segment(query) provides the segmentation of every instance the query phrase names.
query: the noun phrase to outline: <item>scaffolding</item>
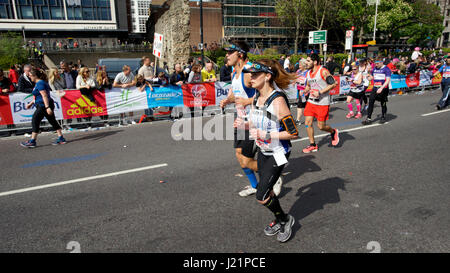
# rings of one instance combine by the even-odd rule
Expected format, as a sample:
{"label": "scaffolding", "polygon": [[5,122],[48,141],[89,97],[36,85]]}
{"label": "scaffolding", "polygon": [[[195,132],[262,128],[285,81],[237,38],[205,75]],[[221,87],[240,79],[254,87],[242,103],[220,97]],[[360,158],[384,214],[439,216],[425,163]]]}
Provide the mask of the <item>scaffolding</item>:
{"label": "scaffolding", "polygon": [[274,45],[285,45],[289,44],[292,36],[292,28],[283,26],[276,14],[275,7],[275,0],[222,0],[224,37],[227,40],[233,39],[238,40],[245,40],[254,46],[259,45],[262,47],[270,47]]}

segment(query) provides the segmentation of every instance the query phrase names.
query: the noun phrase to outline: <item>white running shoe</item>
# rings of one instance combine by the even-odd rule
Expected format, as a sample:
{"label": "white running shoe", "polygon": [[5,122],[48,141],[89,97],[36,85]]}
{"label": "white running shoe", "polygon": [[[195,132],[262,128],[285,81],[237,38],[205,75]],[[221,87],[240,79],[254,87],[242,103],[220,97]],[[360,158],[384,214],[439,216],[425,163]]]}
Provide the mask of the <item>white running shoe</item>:
{"label": "white running shoe", "polygon": [[277,196],[280,194],[283,182],[281,176],[279,178],[273,187],[274,194]]}
{"label": "white running shoe", "polygon": [[245,197],[256,193],[257,190],[254,188],[250,186],[247,186],[243,189],[245,190],[240,191],[239,194],[240,196]]}

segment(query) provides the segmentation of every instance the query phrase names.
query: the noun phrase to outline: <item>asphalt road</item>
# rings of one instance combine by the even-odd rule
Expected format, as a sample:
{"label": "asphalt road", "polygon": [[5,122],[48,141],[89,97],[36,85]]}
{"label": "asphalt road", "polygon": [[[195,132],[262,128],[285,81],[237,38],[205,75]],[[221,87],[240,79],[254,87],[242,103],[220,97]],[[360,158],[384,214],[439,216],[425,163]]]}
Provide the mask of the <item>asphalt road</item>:
{"label": "asphalt road", "polygon": [[[184,140],[176,141],[171,137],[172,122],[165,121],[87,132],[77,132],[66,135],[68,145],[50,146],[55,134],[40,135],[37,148],[28,150],[19,146],[24,137],[0,138],[0,163],[2,167],[0,179],[0,252],[71,252],[67,248],[69,242],[78,242],[82,252],[207,252],[251,253],[302,252],[370,252],[368,244],[379,245],[380,252],[449,252],[450,207],[450,144],[450,111],[424,116],[435,111],[434,107],[441,94],[439,90],[422,95],[412,94],[390,97],[388,105],[388,124],[363,127],[358,121],[346,119],[346,105],[342,103],[332,105],[330,123],[341,130],[341,143],[336,147],[331,147],[329,136],[317,138],[320,152],[306,155],[300,152],[308,143],[304,138],[294,142],[290,162],[283,172],[284,185],[280,199],[282,207],[296,218],[292,240],[284,244],[264,235],[263,230],[273,217],[269,211],[257,203],[254,196],[242,198],[237,194],[248,182],[236,161],[231,141]],[[303,125],[300,130],[302,137],[307,136]],[[382,110],[377,106],[374,117]],[[316,135],[323,134],[316,129]]]}

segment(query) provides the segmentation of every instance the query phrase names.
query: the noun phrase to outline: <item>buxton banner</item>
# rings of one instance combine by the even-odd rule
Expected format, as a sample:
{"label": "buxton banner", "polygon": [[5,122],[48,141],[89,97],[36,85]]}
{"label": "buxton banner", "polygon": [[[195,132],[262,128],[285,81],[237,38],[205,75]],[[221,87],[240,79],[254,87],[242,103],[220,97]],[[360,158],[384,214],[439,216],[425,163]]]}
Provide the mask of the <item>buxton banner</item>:
{"label": "buxton banner", "polygon": [[[14,93],[9,94],[9,101],[11,109],[11,112],[14,124],[31,123],[33,115],[36,108],[34,104],[30,109],[26,109],[27,104],[34,100],[34,96],[31,94],[14,92]],[[54,111],[56,119],[63,119],[61,104],[60,93],[50,92],[50,95],[53,100],[55,104],[55,108]]]}

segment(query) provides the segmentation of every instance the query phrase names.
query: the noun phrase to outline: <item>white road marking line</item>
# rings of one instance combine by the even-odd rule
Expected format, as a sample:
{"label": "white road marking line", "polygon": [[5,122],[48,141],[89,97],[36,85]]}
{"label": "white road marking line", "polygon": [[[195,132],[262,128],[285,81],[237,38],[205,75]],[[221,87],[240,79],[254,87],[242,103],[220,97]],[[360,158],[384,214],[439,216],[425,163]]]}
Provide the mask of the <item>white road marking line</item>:
{"label": "white road marking line", "polygon": [[420,115],[423,117],[436,114],[450,111],[450,109],[445,109],[447,110],[441,110],[425,114]]}
{"label": "white road marking line", "polygon": [[49,184],[38,186],[21,189],[4,192],[0,193],[0,197],[5,196],[17,194],[26,192],[39,190],[48,188],[61,186],[70,184],[83,182],[91,180],[99,179],[114,176],[137,172],[168,166],[169,165],[165,163],[161,164],[132,169],[105,174],[93,176],[81,178],[65,181]]}
{"label": "white road marking line", "polygon": [[[384,124],[377,123],[375,124],[367,125],[354,128],[342,130],[339,129],[339,133],[356,131],[359,130],[366,129],[383,125],[388,124],[389,124],[389,122],[385,122]],[[300,139],[294,140],[292,140],[291,143],[303,141],[309,139],[309,137],[305,137]],[[323,137],[330,136],[330,133],[325,133],[327,134],[316,135],[315,138],[319,138]]]}

